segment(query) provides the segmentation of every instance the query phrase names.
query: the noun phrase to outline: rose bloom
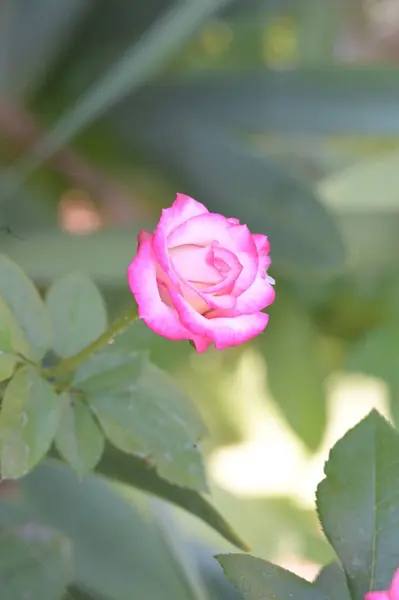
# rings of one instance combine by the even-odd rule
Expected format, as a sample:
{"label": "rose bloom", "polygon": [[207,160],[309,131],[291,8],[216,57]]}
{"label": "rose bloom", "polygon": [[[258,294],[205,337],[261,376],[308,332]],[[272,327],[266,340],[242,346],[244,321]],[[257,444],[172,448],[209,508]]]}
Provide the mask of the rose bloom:
{"label": "rose bloom", "polygon": [[399,567],[393,575],[392,580],[390,586],[388,590],[380,591],[376,591],[370,592],[365,594],[364,599],[367,600],[399,600]]}
{"label": "rose bloom", "polygon": [[138,234],[138,251],[128,270],[129,285],[138,305],[139,317],[143,319],[149,328],[162,336],[174,340],[192,340],[198,352],[204,352],[213,342],[218,350],[241,344],[262,332],[267,325],[269,317],[262,310],[273,302],[275,296],[272,279],[266,274],[270,263],[268,238],[262,234],[251,234],[246,225],[241,225],[238,219],[225,217],[219,214],[209,212],[204,205],[183,194],[178,194],[171,208],[164,209],[154,234],[143,230]]}

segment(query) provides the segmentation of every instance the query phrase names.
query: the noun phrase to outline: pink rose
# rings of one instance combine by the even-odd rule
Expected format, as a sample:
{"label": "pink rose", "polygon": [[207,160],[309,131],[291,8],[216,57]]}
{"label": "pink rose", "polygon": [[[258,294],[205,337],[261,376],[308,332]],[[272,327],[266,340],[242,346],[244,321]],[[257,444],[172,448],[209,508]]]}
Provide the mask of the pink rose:
{"label": "pink rose", "polygon": [[129,267],[128,276],[129,285],[138,305],[139,315],[152,330],[164,337],[175,340],[192,339],[198,352],[204,352],[213,342],[218,350],[240,344],[256,336],[266,328],[269,316],[260,311],[273,302],[275,295],[271,278],[267,276],[267,270],[270,265],[268,238],[264,235],[251,233],[246,225],[241,225],[238,220],[209,212],[204,205],[183,194],[177,194],[176,200],[170,208],[164,210],[154,233],[141,231],[138,236],[138,252]]}
{"label": "pink rose", "polygon": [[393,575],[392,580],[390,586],[388,590],[380,591],[376,591],[370,592],[365,594],[364,599],[367,600],[399,600],[399,567]]}

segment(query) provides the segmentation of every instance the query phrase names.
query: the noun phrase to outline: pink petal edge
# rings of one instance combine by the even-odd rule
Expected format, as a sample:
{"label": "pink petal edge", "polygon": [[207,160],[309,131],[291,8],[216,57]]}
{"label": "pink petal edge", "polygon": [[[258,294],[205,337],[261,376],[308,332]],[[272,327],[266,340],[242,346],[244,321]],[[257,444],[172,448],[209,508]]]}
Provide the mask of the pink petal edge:
{"label": "pink petal edge", "polygon": [[156,265],[152,250],[151,238],[147,238],[140,246],[137,254],[128,268],[128,279],[129,285],[138,305],[139,317],[144,320],[148,327],[160,335],[169,339],[175,340],[188,339],[192,337],[191,333],[182,325],[176,312],[162,301],[160,295],[157,282]]}
{"label": "pink petal edge", "polygon": [[267,314],[260,312],[250,315],[241,315],[233,317],[225,317],[207,318],[196,312],[175,290],[170,290],[171,299],[179,315],[181,323],[194,334],[203,338],[210,338],[215,344],[216,349],[220,350],[243,343],[259,334],[266,328],[269,318]]}
{"label": "pink petal edge", "polygon": [[178,285],[178,280],[176,274],[172,271],[168,251],[168,237],[174,229],[178,227],[194,217],[209,213],[208,209],[202,204],[186,195],[178,193],[174,202],[171,207],[162,210],[161,217],[154,233],[153,244],[154,252],[157,260],[164,271],[175,285]]}

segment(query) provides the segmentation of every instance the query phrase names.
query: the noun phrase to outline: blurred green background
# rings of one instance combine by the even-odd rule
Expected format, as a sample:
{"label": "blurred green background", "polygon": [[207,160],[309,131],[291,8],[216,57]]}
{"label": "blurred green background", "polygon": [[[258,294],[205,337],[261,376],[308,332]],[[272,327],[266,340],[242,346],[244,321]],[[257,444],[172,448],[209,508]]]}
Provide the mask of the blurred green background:
{"label": "blurred green background", "polygon": [[[277,562],[310,579],[332,554],[321,536],[313,508],[314,491],[331,444],[375,405],[395,422],[399,423],[399,375],[397,352],[399,337],[399,6],[397,0],[146,0],[1,0],[0,7],[0,250],[18,262],[44,291],[52,279],[78,269],[90,275],[103,290],[111,315],[116,315],[132,301],[126,285],[126,268],[135,254],[137,231],[155,226],[161,209],[171,204],[177,191],[193,196],[213,211],[240,218],[253,230],[270,236],[277,297],[266,333],[242,347],[198,356],[188,343],[163,340],[137,324],[117,342],[124,348],[149,348],[153,362],[170,372],[194,400],[210,432],[203,444],[215,505],[249,544],[253,553]],[[85,483],[84,501],[74,514],[75,481],[57,483],[57,470],[45,478],[38,474],[28,486],[40,510],[81,549],[79,584],[68,591],[68,598],[129,599],[236,598],[211,557],[213,552],[230,547],[200,522],[128,488],[119,491],[127,501],[110,509],[105,492],[96,490],[97,481]],[[109,526],[98,532],[99,522]]]}

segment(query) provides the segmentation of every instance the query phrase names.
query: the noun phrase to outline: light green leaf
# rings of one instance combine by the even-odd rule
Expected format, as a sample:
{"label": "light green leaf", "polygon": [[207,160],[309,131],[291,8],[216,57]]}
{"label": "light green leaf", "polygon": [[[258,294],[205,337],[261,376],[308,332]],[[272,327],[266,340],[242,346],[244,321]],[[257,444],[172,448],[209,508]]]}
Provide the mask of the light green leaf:
{"label": "light green leaf", "polygon": [[258,343],[266,359],[268,384],[274,398],[289,424],[295,432],[311,450],[315,450],[322,440],[327,422],[324,382],[327,373],[327,369],[323,362],[320,350],[321,340],[312,323],[308,314],[298,306],[281,296],[271,310],[270,321],[265,338],[259,338]]}
{"label": "light green leaf", "polygon": [[60,600],[66,587],[70,583],[72,576],[72,548],[70,542],[66,537],[50,527],[36,524],[32,522],[11,526],[0,525],[0,587],[2,600]]}
{"label": "light green leaf", "polygon": [[33,356],[33,351],[15,317],[5,301],[0,294],[0,351],[10,354],[16,353],[26,357]]}
{"label": "light green leaf", "polygon": [[93,282],[87,277],[79,273],[75,273],[66,276],[54,282],[47,293],[46,302],[54,328],[54,338],[53,347],[57,354],[64,358],[69,357],[78,352],[104,332],[107,326],[107,314],[104,301],[99,291]]}
{"label": "light green leaf", "polygon": [[144,368],[144,354],[136,352],[124,353],[111,350],[106,350],[89,358],[82,366],[78,368],[74,376],[73,381],[74,386],[90,394],[103,393],[101,394],[115,393],[129,391],[136,383]]}
{"label": "light green leaf", "polygon": [[65,394],[60,398],[64,403],[60,424],[55,440],[57,449],[60,454],[74,469],[81,478],[96,466],[100,459],[104,448],[104,438],[91,413],[84,403],[78,396]]}
{"label": "light green leaf", "polygon": [[18,358],[17,356],[0,351],[0,382],[4,381],[10,378],[14,372],[16,367],[18,363]]}
{"label": "light green leaf", "polygon": [[3,478],[18,478],[23,476],[41,460],[48,450],[59,426],[62,404],[59,398],[50,384],[39,376],[33,368],[25,367],[20,369],[9,383],[5,391],[0,414],[1,473]]}
{"label": "light green leaf", "polygon": [[397,483],[399,479],[399,465],[397,458],[399,451],[399,434],[374,410],[362,421],[345,435],[333,448],[325,467],[326,478],[320,483],[317,493],[317,505],[320,519],[325,533],[335,550],[345,572],[352,598],[356,600],[362,600],[365,593],[374,590],[386,589],[389,585],[392,575],[399,563],[399,549],[397,541],[399,536],[399,492]]}
{"label": "light green leaf", "polygon": [[345,573],[339,563],[331,563],[321,569],[315,581],[315,585],[322,590],[323,590],[330,600],[351,600],[345,577]]}
{"label": "light green leaf", "polygon": [[75,374],[74,386],[85,393],[90,407],[100,421],[106,435],[115,446],[126,452],[146,457],[157,469],[160,475],[175,483],[197,489],[206,489],[205,477],[200,453],[197,449],[197,442],[204,432],[204,426],[187,399],[166,375],[149,363],[145,363],[142,356],[135,353],[125,355],[111,350],[94,357]]}
{"label": "light green leaf", "polygon": [[227,540],[242,550],[248,550],[247,546],[220,514],[200,493],[179,485],[175,485],[160,477],[154,468],[141,458],[123,453],[114,448],[109,446],[103,456],[97,468],[98,472],[109,478],[134,487],[170,502],[196,516],[218,532]]}
{"label": "light green leaf", "polygon": [[228,578],[243,596],[245,600],[293,600],[328,600],[327,596],[313,584],[278,566],[258,558],[247,555],[236,554],[220,555],[216,557]]}
{"label": "light green leaf", "polygon": [[38,292],[31,281],[19,267],[6,256],[2,254],[0,257],[0,294],[17,321],[32,350],[31,354],[27,358],[40,360],[51,345],[51,326],[49,317],[45,306],[40,297]]}

